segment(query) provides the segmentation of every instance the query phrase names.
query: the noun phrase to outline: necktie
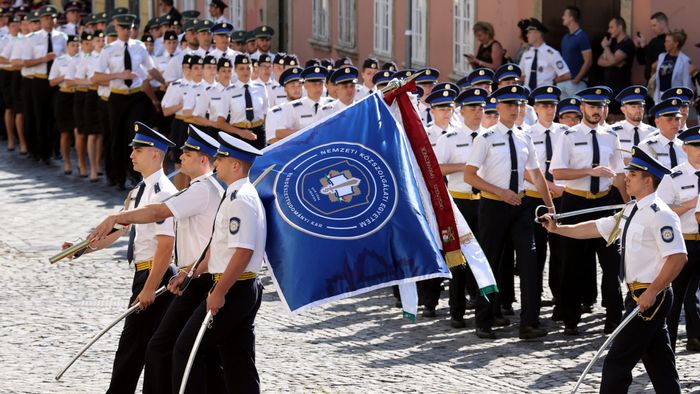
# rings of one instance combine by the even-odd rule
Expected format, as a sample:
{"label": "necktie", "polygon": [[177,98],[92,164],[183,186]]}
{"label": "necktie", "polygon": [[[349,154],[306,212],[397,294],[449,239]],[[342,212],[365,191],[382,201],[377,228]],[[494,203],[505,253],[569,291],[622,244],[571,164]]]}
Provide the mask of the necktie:
{"label": "necktie", "polygon": [[[600,152],[596,132],[596,130],[591,130],[592,141],[593,151],[592,168],[599,166],[600,158]],[[600,190],[600,177],[591,177],[590,192],[596,195]]]}
{"label": "necktie", "polygon": [[[698,178],[698,183],[697,185],[698,189],[696,190],[700,190],[700,171],[696,171],[695,174]],[[700,234],[700,223],[698,223],[698,231]]]}
{"label": "necktie", "polygon": [[535,89],[537,86],[537,79],[538,57],[538,49],[534,49],[534,55],[533,60],[531,65],[530,74],[528,82],[528,85],[531,91]]}
{"label": "necktie", "polygon": [[634,132],[633,141],[635,146],[639,145],[640,139],[639,133],[639,129],[638,127],[634,127]]}
{"label": "necktie", "polygon": [[673,145],[673,141],[672,141],[668,143],[669,147],[669,153],[671,164],[671,168],[673,168],[677,166],[677,158],[675,150]]}
{"label": "necktie", "polygon": [[624,281],[625,275],[625,250],[626,236],[628,228],[633,216],[634,216],[638,209],[637,205],[635,204],[630,213],[627,219],[622,233],[621,242],[621,253],[619,273],[618,276],[621,282]]}
{"label": "necktie", "polygon": [[244,94],[245,102],[246,110],[245,108],[246,118],[248,121],[252,121],[254,118],[254,112],[252,100],[250,93],[248,84],[244,84]]}
{"label": "necktie", "polygon": [[[127,253],[127,262],[132,263],[134,259],[134,245],[136,233],[135,225],[132,225],[130,230],[128,246]],[[134,209],[138,207],[141,199],[145,190],[145,182],[141,182],[138,190],[135,199]]]}
{"label": "necktie", "polygon": [[514,142],[512,130],[508,130],[510,155],[511,169],[510,176],[509,189],[514,192],[518,194],[518,166],[516,150]]}
{"label": "necktie", "polygon": [[[52,53],[53,51],[53,45],[52,41],[51,32],[48,33],[47,53]],[[53,61],[49,61],[48,63],[47,61],[47,74],[49,73],[53,63]]]}
{"label": "necktie", "polygon": [[314,114],[318,114],[317,113],[319,107],[319,103],[314,103]]}
{"label": "necktie", "polygon": [[550,133],[550,130],[545,130],[546,139],[545,137],[546,159],[546,164],[545,177],[547,181],[553,182],[553,176],[550,172],[550,165],[552,157],[552,145]]}
{"label": "necktie", "polygon": [[426,108],[426,124],[430,123],[432,121],[432,117],[429,108]]}
{"label": "necktie", "polygon": [[[124,70],[132,70],[132,63],[130,54],[128,50],[128,43],[125,43],[124,58]],[[127,79],[123,81],[127,87],[131,87],[133,81],[131,79]]]}
{"label": "necktie", "polygon": [[[480,190],[472,186],[472,192],[473,194],[477,194],[480,193]],[[477,132],[473,132],[470,134],[472,139],[472,143],[478,134]]]}

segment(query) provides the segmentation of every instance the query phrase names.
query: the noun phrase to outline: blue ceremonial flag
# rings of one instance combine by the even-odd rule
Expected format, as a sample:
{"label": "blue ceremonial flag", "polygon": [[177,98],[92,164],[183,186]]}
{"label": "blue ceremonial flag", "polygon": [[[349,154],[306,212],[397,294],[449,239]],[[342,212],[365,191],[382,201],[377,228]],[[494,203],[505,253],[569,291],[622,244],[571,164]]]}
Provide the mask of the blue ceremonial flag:
{"label": "blue ceremonial flag", "polygon": [[275,168],[256,185],[266,210],[268,229],[266,251],[273,278],[282,300],[292,312],[299,312],[309,308],[383,287],[437,277],[450,277],[449,270],[426,220],[410,158],[412,153],[396,119],[380,97],[374,94],[348,108],[265,149],[250,171],[250,179],[256,179],[271,165]]}

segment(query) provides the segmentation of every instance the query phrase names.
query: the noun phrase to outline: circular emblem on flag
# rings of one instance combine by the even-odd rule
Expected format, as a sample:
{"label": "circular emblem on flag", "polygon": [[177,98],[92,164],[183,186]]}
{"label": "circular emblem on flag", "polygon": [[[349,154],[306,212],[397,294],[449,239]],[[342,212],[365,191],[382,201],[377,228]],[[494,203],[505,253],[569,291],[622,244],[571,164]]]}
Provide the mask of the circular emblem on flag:
{"label": "circular emblem on flag", "polygon": [[287,223],[298,230],[316,237],[341,240],[358,239],[368,236],[381,229],[393,215],[398,201],[397,184],[396,178],[389,166],[377,152],[361,144],[346,142],[338,142],[313,147],[289,161],[281,170],[275,180],[274,189],[277,196],[276,210]]}

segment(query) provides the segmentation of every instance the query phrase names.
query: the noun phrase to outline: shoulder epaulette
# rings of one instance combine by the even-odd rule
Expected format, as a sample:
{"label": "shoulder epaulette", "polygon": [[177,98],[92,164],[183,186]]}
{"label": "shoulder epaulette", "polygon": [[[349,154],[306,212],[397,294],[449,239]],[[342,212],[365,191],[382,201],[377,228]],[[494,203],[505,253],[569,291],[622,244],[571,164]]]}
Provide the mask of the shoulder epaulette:
{"label": "shoulder epaulette", "polygon": [[670,175],[671,178],[675,178],[681,175],[682,175],[683,172],[681,170],[677,170],[679,171],[674,172],[671,174]]}
{"label": "shoulder epaulette", "polygon": [[549,54],[553,54],[554,53],[552,49],[548,48],[547,47],[547,51]]}
{"label": "shoulder epaulette", "polygon": [[565,130],[564,134],[567,135],[568,135],[574,132],[575,130],[572,128],[567,128],[569,129]]}
{"label": "shoulder epaulette", "polygon": [[159,184],[159,183],[155,183],[154,186],[154,190],[157,195],[158,192],[159,194],[161,190]]}
{"label": "shoulder epaulette", "polygon": [[225,88],[227,89],[224,90],[228,91],[228,90],[236,88],[235,87],[235,85],[231,85]]}
{"label": "shoulder epaulette", "polygon": [[233,192],[230,197],[230,201],[232,201],[236,199],[237,193],[238,190],[237,190]]}
{"label": "shoulder epaulette", "polygon": [[178,80],[173,82],[172,81],[171,86],[177,86],[181,84],[181,80]]}
{"label": "shoulder epaulette", "polygon": [[296,108],[297,107],[301,106],[302,104],[302,102],[298,101],[294,101],[292,104],[292,106]]}
{"label": "shoulder epaulette", "polygon": [[647,142],[646,140],[646,144],[650,145],[658,142],[659,141],[655,138],[650,138]]}
{"label": "shoulder epaulette", "polygon": [[207,86],[205,90],[207,91],[211,89],[213,86]]}
{"label": "shoulder epaulette", "polygon": [[333,109],[333,105],[331,104],[327,104],[323,106],[319,109],[324,110]]}
{"label": "shoulder epaulette", "polygon": [[458,134],[457,133],[456,131],[451,131],[453,132],[450,132],[446,134],[446,138],[449,138],[454,136]]}
{"label": "shoulder epaulette", "polygon": [[609,133],[617,137],[618,137],[618,134],[614,131],[611,129],[607,131],[609,132],[607,133]]}
{"label": "shoulder epaulette", "polygon": [[660,209],[656,203],[652,203],[650,206],[654,212],[659,212],[660,210]]}
{"label": "shoulder epaulette", "polygon": [[274,107],[270,110],[274,113],[281,111],[283,109],[279,106],[276,106]]}
{"label": "shoulder epaulette", "polygon": [[490,130],[485,132],[481,135],[485,138],[486,138],[494,134],[495,131],[494,130]]}
{"label": "shoulder epaulette", "polygon": [[612,130],[616,131],[624,129],[623,128],[623,126],[621,125],[616,126],[612,127]]}

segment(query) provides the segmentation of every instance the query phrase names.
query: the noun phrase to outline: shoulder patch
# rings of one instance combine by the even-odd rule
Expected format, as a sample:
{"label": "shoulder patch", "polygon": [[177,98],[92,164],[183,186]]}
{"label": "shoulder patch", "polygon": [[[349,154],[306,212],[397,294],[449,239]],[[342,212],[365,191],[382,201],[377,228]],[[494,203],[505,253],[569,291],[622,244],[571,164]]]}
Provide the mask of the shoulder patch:
{"label": "shoulder patch", "polygon": [[274,113],[281,111],[283,109],[279,106],[276,106],[274,107],[270,110]]}
{"label": "shoulder patch", "polygon": [[652,203],[650,206],[654,212],[659,212],[660,209],[656,203]]}
{"label": "shoulder patch", "polygon": [[159,184],[160,183],[155,183],[154,186],[154,190],[156,194],[161,192],[161,190]]}
{"label": "shoulder patch", "polygon": [[301,106],[303,104],[301,103],[302,102],[296,101],[292,103],[292,106],[296,108],[297,107]]}
{"label": "shoulder patch", "polygon": [[237,190],[233,192],[230,197],[230,201],[232,201],[236,199],[237,194]]}
{"label": "shoulder patch", "polygon": [[446,134],[446,138],[449,138],[454,136],[457,135],[457,132],[455,131],[451,132]]}
{"label": "shoulder patch", "polygon": [[240,226],[240,219],[236,217],[231,217],[229,223],[229,230],[230,234],[234,235],[238,233]]}
{"label": "shoulder patch", "polygon": [[675,237],[673,229],[671,226],[665,226],[660,229],[662,240],[667,243],[669,243],[673,241]]}
{"label": "shoulder patch", "polygon": [[488,138],[490,136],[494,134],[494,130],[489,130],[491,131],[488,131],[482,134],[482,135],[484,138]]}
{"label": "shoulder patch", "polygon": [[621,125],[616,126],[612,127],[612,130],[616,131],[624,129],[623,128],[623,126]]}
{"label": "shoulder patch", "polygon": [[671,179],[672,178],[675,178],[681,175],[682,175],[682,171],[680,170],[677,171],[670,174]]}

